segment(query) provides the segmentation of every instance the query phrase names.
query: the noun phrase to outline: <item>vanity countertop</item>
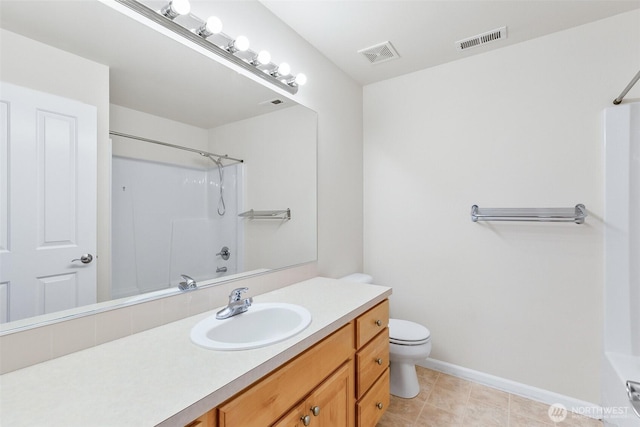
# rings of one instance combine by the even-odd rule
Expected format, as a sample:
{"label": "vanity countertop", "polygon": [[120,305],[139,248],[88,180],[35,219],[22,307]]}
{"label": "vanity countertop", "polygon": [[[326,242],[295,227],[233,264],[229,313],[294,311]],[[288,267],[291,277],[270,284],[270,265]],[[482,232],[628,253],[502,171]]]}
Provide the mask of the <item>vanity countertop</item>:
{"label": "vanity countertop", "polygon": [[0,424],[15,427],[24,426],[107,427],[136,426],[176,426],[185,425],[297,355],[390,295],[392,288],[317,277],[254,297],[254,302],[282,302],[302,305],[312,313],[312,322],[304,331],[289,339],[263,348],[241,351],[213,351],[196,346],[189,339],[190,329],[201,319],[215,314],[219,307],[214,310],[0,376]]}

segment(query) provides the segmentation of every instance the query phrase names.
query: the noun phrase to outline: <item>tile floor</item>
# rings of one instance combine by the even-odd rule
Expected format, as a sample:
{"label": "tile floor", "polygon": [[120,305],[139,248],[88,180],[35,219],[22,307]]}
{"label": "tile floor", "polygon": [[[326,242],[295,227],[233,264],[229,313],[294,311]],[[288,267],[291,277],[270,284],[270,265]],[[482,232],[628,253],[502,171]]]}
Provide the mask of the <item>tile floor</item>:
{"label": "tile floor", "polygon": [[391,396],[390,406],[376,427],[436,427],[471,426],[488,427],[492,426],[515,427],[561,426],[566,427],[602,427],[602,422],[569,413],[563,422],[554,424],[548,416],[549,405],[545,404],[425,368],[417,367],[421,390],[415,399],[404,399]]}

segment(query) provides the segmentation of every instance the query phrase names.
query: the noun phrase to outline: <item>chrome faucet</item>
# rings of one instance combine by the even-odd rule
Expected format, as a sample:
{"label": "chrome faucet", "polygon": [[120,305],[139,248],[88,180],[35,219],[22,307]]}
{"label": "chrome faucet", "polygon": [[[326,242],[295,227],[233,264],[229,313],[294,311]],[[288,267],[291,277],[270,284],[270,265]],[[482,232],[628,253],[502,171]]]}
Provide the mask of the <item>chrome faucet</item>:
{"label": "chrome faucet", "polygon": [[242,288],[238,288],[233,290],[229,296],[229,301],[228,306],[216,313],[216,318],[221,320],[226,319],[241,313],[246,312],[251,305],[253,301],[252,297],[242,299],[242,293],[243,293],[249,290],[246,287]]}
{"label": "chrome faucet", "polygon": [[190,290],[197,289],[197,285],[195,280],[192,278],[186,275],[182,274],[181,277],[185,280],[182,282],[180,282],[178,286],[179,290],[184,291]]}

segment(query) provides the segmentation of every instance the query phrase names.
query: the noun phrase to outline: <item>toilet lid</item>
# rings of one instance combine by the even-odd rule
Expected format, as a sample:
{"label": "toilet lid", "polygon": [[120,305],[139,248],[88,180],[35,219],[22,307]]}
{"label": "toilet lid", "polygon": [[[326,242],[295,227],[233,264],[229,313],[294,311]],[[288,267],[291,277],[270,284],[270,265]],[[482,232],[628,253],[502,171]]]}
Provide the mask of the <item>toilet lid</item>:
{"label": "toilet lid", "polygon": [[389,334],[391,342],[406,343],[410,343],[425,342],[429,340],[430,336],[430,331],[425,327],[414,322],[398,319],[389,319]]}

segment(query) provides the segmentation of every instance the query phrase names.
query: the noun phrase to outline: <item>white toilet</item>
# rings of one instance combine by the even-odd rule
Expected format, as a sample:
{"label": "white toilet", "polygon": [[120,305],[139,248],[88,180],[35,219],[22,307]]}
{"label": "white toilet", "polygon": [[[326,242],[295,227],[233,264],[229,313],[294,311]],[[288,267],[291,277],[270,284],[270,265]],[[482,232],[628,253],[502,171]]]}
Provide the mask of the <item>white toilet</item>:
{"label": "white toilet", "polygon": [[[420,389],[416,371],[415,364],[429,356],[431,349],[430,331],[426,327],[410,321],[397,319],[389,319],[390,349],[390,391],[392,395],[404,398],[412,398],[418,395]],[[343,280],[360,283],[373,283],[373,279],[370,275],[356,273],[340,278]]]}

